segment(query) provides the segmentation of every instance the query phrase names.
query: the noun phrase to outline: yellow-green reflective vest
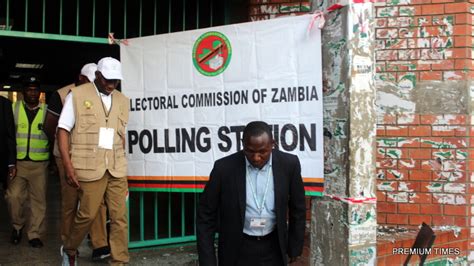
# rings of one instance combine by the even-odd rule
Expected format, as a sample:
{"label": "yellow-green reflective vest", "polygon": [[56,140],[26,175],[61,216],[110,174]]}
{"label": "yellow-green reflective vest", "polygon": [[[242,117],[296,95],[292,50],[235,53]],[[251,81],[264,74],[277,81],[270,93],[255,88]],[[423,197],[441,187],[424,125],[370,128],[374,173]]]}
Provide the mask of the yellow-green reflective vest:
{"label": "yellow-green reflective vest", "polygon": [[13,109],[16,128],[17,156],[18,160],[24,159],[28,156],[33,161],[44,161],[49,159],[49,144],[48,139],[43,130],[43,126],[46,113],[46,104],[41,104],[39,109],[31,125],[30,124],[25,109],[23,101],[18,101],[13,104]]}

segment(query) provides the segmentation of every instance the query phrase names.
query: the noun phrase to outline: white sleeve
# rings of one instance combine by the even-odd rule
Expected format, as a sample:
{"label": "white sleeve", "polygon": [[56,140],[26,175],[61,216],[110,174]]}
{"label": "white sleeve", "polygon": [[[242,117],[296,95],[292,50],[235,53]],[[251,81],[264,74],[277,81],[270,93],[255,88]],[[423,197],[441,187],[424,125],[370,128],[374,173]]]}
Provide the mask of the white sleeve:
{"label": "white sleeve", "polygon": [[75,117],[73,101],[73,93],[71,92],[66,96],[64,104],[58,123],[58,128],[62,128],[70,132],[74,126],[75,124]]}

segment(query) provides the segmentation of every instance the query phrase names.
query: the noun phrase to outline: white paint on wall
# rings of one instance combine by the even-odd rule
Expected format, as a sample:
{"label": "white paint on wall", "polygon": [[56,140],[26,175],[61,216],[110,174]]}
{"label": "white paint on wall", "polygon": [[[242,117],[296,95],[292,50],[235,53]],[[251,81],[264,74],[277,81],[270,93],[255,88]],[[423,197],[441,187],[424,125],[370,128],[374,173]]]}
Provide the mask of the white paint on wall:
{"label": "white paint on wall", "polygon": [[389,108],[393,108],[400,109],[400,111],[414,112],[416,107],[416,105],[414,102],[403,99],[393,94],[385,93],[387,92],[378,91],[377,94],[377,102],[376,104],[380,112],[384,112]]}

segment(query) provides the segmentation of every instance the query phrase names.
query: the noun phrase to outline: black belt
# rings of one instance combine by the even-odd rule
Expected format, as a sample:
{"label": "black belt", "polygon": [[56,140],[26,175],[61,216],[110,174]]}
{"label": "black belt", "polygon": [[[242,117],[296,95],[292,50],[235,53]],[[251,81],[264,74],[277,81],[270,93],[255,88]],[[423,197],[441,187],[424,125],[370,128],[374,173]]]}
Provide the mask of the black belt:
{"label": "black belt", "polygon": [[245,233],[243,234],[244,238],[245,239],[252,240],[256,240],[258,241],[270,239],[276,235],[277,231],[278,230],[275,230],[270,233],[266,235],[262,236],[256,236],[245,234]]}

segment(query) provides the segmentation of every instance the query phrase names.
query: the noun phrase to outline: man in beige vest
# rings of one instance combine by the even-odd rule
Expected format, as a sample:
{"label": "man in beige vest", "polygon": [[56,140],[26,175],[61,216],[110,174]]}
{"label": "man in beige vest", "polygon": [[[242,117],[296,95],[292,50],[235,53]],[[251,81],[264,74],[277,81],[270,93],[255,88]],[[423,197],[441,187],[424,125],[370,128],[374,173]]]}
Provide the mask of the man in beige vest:
{"label": "man in beige vest", "polygon": [[126,197],[128,193],[127,174],[127,162],[125,156],[125,131],[129,113],[129,99],[116,89],[122,79],[121,66],[119,61],[110,57],[99,60],[95,82],[72,88],[66,99],[58,124],[58,140],[60,153],[64,164],[68,184],[79,190],[79,196],[80,204],[64,246],[63,265],[77,265],[77,249],[89,230],[104,198],[109,211],[110,221],[110,234],[109,241],[111,253],[111,264],[123,264],[129,262],[128,245],[128,224],[126,214]]}
{"label": "man in beige vest", "polygon": [[[61,240],[64,242],[68,238],[71,226],[75,216],[79,201],[79,197],[77,189],[67,184],[66,179],[65,172],[62,160],[60,156],[57,140],[55,137],[59,118],[67,95],[74,87],[95,81],[95,73],[98,66],[94,63],[88,63],[82,67],[81,71],[76,83],[70,84],[60,89],[53,94],[49,102],[44,127],[51,143],[55,142],[53,152],[58,169],[61,187],[61,224],[60,228],[61,234]],[[93,250],[92,253],[92,260],[100,260],[110,256],[110,251],[107,240],[106,219],[106,205],[102,204],[97,215],[92,224],[90,231],[90,237]]]}

